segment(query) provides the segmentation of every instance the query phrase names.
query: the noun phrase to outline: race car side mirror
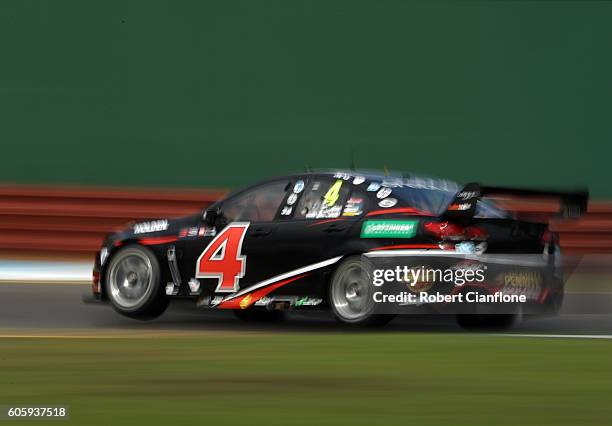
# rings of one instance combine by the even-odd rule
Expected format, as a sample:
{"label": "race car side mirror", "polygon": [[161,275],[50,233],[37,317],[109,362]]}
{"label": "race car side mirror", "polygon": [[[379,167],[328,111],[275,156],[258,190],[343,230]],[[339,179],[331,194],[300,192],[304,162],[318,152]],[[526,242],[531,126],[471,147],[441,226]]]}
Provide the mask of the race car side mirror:
{"label": "race car side mirror", "polygon": [[218,216],[218,210],[214,208],[212,209],[207,209],[203,212],[202,217],[202,221],[208,226],[213,227],[217,224],[216,223]]}

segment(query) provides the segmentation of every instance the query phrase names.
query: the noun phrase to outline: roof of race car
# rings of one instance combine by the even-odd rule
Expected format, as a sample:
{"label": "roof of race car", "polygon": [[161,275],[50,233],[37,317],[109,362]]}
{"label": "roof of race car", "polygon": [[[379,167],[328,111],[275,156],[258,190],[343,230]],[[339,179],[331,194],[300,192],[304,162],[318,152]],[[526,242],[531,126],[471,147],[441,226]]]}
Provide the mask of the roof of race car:
{"label": "roof of race car", "polygon": [[332,170],[316,170],[294,175],[295,177],[304,176],[315,176],[319,175],[329,176],[346,180],[357,178],[362,178],[366,181],[375,182],[379,182],[386,186],[407,187],[456,192],[461,189],[460,185],[453,181],[429,176],[415,174],[407,172],[368,170],[350,170],[334,169]]}
{"label": "roof of race car", "polygon": [[282,176],[276,176],[236,190],[231,192],[226,198],[228,198],[268,182],[286,178],[293,179],[301,179],[311,177],[330,177],[352,182],[354,184],[367,182],[368,183],[376,183],[380,185],[392,188],[419,189],[437,191],[441,191],[444,193],[455,193],[461,189],[459,185],[452,181],[436,178],[415,175],[404,172],[387,172],[368,170],[353,170],[330,169],[326,170],[312,170],[305,172]]}

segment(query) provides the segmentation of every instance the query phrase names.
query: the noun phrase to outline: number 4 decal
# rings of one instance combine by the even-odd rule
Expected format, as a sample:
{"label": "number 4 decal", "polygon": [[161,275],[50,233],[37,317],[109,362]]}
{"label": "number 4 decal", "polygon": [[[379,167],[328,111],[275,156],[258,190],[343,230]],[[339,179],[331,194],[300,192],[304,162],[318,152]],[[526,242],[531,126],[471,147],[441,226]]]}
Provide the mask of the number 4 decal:
{"label": "number 4 decal", "polygon": [[246,256],[241,255],[242,243],[247,230],[249,226],[249,222],[235,222],[224,228],[208,245],[199,257],[196,263],[196,278],[218,278],[218,283],[215,292],[221,292],[232,293],[238,291],[239,287],[239,279],[245,275],[246,267]]}

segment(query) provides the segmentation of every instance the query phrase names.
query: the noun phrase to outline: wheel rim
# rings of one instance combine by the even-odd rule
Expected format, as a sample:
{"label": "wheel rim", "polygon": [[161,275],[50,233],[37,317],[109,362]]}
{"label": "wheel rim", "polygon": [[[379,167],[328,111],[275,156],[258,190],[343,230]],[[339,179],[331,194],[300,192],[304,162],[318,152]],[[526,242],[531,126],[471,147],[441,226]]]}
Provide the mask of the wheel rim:
{"label": "wheel rim", "polygon": [[332,302],[337,313],[345,320],[354,321],[362,319],[368,316],[372,310],[373,302],[371,296],[371,287],[365,273],[360,265],[356,263],[348,266],[340,272],[332,287]]}
{"label": "wheel rim", "polygon": [[152,286],[152,268],[150,260],[146,255],[136,252],[129,252],[119,256],[113,264],[109,273],[110,295],[118,305],[124,308],[133,308],[139,305],[148,295]]}

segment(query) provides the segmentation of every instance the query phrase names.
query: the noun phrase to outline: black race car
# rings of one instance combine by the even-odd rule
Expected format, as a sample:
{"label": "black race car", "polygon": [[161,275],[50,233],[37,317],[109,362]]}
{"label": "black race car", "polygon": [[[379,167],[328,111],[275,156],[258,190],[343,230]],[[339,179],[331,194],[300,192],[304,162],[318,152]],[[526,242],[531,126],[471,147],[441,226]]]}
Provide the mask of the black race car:
{"label": "black race car", "polygon": [[[195,215],[178,219],[161,219],[142,222],[107,237],[95,260],[93,293],[95,300],[108,301],[120,314],[139,319],[152,319],[163,313],[172,298],[190,298],[201,307],[233,310],[240,319],[274,319],[285,309],[331,309],[338,321],[350,324],[383,324],[393,317],[389,311],[381,312],[371,305],[373,287],[364,260],[397,255],[404,259],[430,259],[449,259],[453,262],[479,262],[486,256],[533,255],[542,260],[538,266],[551,280],[524,270],[504,271],[486,291],[510,290],[528,287],[531,297],[528,303],[546,313],[559,310],[563,294],[557,238],[545,224],[517,220],[485,197],[490,194],[511,194],[519,196],[554,196],[560,198],[564,216],[577,216],[586,209],[587,192],[549,192],[487,187],[474,183],[460,187],[452,181],[406,175],[399,176],[351,171],[334,171],[302,174],[272,179],[236,192]],[[515,315],[507,313],[492,315],[463,313],[457,317],[462,325],[502,324]],[[470,286],[448,287],[448,293],[465,292]]]}

